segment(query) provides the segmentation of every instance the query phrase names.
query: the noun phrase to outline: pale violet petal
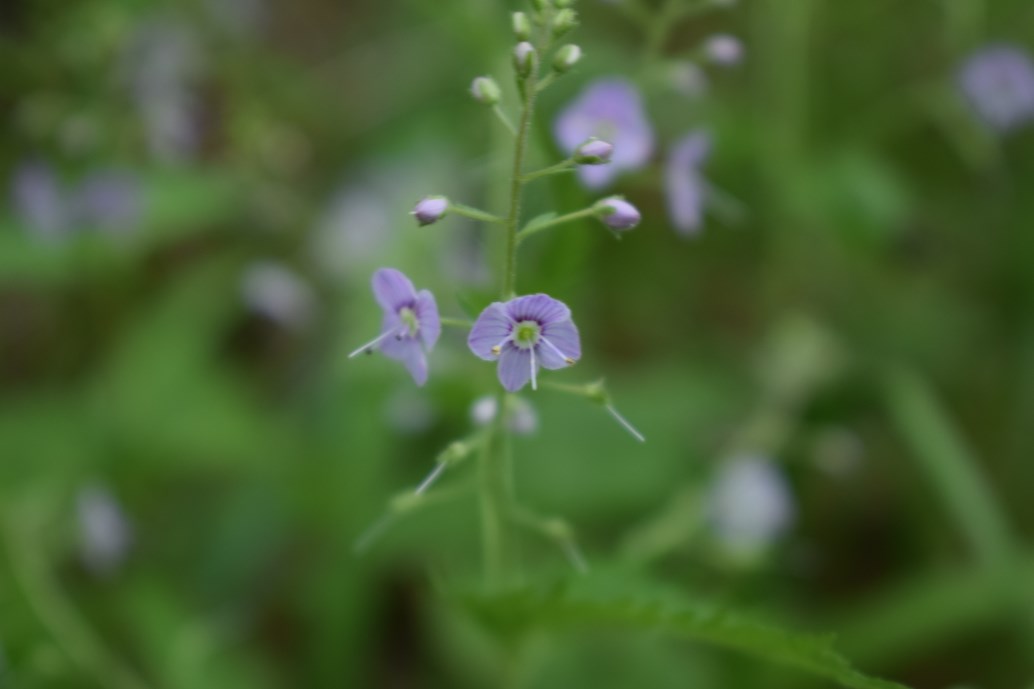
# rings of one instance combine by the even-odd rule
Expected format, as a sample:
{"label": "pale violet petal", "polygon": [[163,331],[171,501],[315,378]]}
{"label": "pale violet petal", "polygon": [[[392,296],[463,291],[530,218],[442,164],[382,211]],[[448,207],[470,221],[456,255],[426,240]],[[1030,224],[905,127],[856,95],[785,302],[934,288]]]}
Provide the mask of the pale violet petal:
{"label": "pale violet petal", "polygon": [[530,350],[521,350],[509,344],[503,349],[499,358],[498,375],[500,381],[505,389],[510,392],[515,392],[521,389],[531,379],[531,366],[532,362]]}
{"label": "pale violet petal", "polygon": [[475,355],[484,360],[494,360],[499,356],[492,349],[502,344],[509,336],[512,330],[513,322],[502,303],[495,302],[484,309],[472,327],[468,337],[468,346]]}
{"label": "pale violet petal", "polygon": [[377,302],[385,311],[396,312],[403,307],[413,305],[417,296],[413,284],[404,274],[397,270],[389,268],[381,268],[374,273],[372,280],[372,288]]}
{"label": "pale violet petal", "polygon": [[441,329],[439,314],[435,298],[429,290],[421,290],[417,295],[414,310],[419,326],[419,334],[428,352],[434,347],[440,335]]}

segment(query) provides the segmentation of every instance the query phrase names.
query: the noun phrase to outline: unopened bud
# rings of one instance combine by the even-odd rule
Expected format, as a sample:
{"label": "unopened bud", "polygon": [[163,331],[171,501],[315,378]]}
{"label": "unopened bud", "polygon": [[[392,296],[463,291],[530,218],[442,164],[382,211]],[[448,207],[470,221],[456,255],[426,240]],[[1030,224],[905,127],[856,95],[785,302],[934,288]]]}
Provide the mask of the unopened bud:
{"label": "unopened bud", "polygon": [[574,162],[583,165],[597,165],[609,163],[614,150],[613,144],[593,137],[589,139],[577,147],[574,152],[573,157]]}
{"label": "unopened bud", "polygon": [[418,202],[411,213],[417,220],[420,225],[423,226],[435,223],[445,215],[449,206],[449,202],[447,198],[443,196],[428,196]]}
{"label": "unopened bud", "polygon": [[564,73],[570,70],[582,57],[582,52],[579,46],[572,44],[568,44],[561,47],[556,54],[553,63],[553,67],[556,72]]}
{"label": "unopened bud", "polygon": [[554,17],[552,24],[552,32],[555,37],[560,37],[577,27],[578,23],[577,13],[571,9],[561,9]]}
{"label": "unopened bud", "polygon": [[470,91],[472,96],[477,102],[487,106],[494,106],[500,101],[501,95],[501,89],[492,77],[480,76],[474,79],[471,85]]}
{"label": "unopened bud", "polygon": [[531,23],[527,15],[523,12],[514,12],[512,15],[512,23],[513,31],[518,41],[526,41],[530,39],[532,31]]}
{"label": "unopened bud", "polygon": [[629,230],[638,225],[641,219],[641,214],[634,206],[618,196],[601,199],[594,206],[601,221],[610,228],[616,230]]}
{"label": "unopened bud", "polygon": [[532,44],[526,41],[522,41],[515,47],[513,55],[515,71],[520,78],[526,78],[532,73],[536,66],[537,56],[535,49]]}

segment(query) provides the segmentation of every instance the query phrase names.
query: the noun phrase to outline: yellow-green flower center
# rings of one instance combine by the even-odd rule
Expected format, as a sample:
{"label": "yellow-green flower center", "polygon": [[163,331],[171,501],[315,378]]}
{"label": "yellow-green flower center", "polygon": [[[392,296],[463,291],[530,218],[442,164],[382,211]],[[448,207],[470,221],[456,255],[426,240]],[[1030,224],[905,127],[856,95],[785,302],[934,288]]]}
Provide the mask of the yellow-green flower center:
{"label": "yellow-green flower center", "polygon": [[528,320],[519,322],[515,327],[513,335],[513,341],[519,348],[526,349],[534,347],[539,342],[541,331],[541,327],[537,322]]}
{"label": "yellow-green flower center", "polygon": [[419,329],[419,323],[415,313],[410,307],[403,307],[399,312],[399,318],[406,327],[408,332],[406,333],[411,337],[415,337]]}

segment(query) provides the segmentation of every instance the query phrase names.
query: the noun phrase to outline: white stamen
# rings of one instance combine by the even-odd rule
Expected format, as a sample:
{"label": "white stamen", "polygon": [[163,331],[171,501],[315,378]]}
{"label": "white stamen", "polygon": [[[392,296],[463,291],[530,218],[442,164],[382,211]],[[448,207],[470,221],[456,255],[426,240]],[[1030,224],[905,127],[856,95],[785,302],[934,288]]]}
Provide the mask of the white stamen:
{"label": "white stamen", "polygon": [[607,403],[606,407],[607,411],[634,437],[640,442],[645,443],[645,437],[626,419],[615,409],[613,405]]}
{"label": "white stamen", "polygon": [[576,361],[575,359],[566,355],[550,341],[544,336],[540,335],[540,341],[544,342],[548,346],[569,365],[573,365]]}
{"label": "white stamen", "polygon": [[537,390],[536,371],[535,352],[534,347],[529,349],[530,355],[531,377],[531,382],[532,390]]}
{"label": "white stamen", "polygon": [[399,335],[400,331],[406,327],[402,326],[398,328],[384,332],[373,340],[358,348],[347,356],[349,359],[353,358],[361,354],[372,350],[377,344],[391,336],[398,336],[398,339],[402,339]]}
{"label": "white stamen", "polygon": [[500,355],[502,348],[506,343],[512,340],[512,333],[502,340],[496,345],[491,348],[491,353],[496,356]]}
{"label": "white stamen", "polygon": [[436,466],[428,475],[419,486],[415,489],[414,494],[418,496],[424,493],[435,481],[439,477],[446,467],[446,463],[437,463]]}

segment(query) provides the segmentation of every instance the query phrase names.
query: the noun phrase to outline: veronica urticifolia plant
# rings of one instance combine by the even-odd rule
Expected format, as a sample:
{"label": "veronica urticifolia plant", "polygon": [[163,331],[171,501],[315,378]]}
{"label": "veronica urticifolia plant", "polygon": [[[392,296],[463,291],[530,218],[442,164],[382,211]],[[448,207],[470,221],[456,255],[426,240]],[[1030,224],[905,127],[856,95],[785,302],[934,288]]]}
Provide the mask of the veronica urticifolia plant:
{"label": "veronica urticifolia plant", "polygon": [[379,335],[351,354],[376,351],[402,363],[419,386],[428,380],[428,357],[437,342],[442,325],[470,328],[466,344],[475,357],[496,364],[499,384],[493,403],[480,405],[491,414],[470,437],[453,443],[439,455],[435,468],[414,491],[393,502],[389,514],[365,533],[356,546],[363,548],[393,520],[426,499],[432,486],[445,469],[473,456],[477,457],[486,580],[497,585],[512,568],[512,525],[524,525],[557,542],[574,567],[582,571],[587,566],[574,541],[572,530],[562,520],[541,518],[520,506],[512,495],[508,436],[523,427],[515,421],[526,412],[526,404],[515,396],[519,391],[546,386],[598,403],[640,442],[644,437],[618,413],[601,383],[579,384],[540,381],[541,370],[564,370],[576,364],[582,356],[581,340],[573,312],[560,298],[545,293],[517,294],[518,246],[532,235],[584,218],[595,218],[615,233],[630,230],[640,222],[640,211],[620,196],[605,197],[584,209],[564,214],[548,214],[525,224],[520,210],[527,185],[538,178],[579,169],[589,170],[627,159],[621,142],[589,137],[574,145],[570,157],[543,169],[527,170],[526,159],[538,95],[581,60],[581,48],[560,40],[577,25],[577,15],[564,0],[537,0],[530,11],[512,14],[516,42],[512,51],[512,64],[520,101],[515,126],[502,107],[502,91],[495,80],[487,76],[476,77],[469,88],[473,99],[493,112],[513,137],[513,152],[508,207],[500,215],[452,201],[442,195],[429,195],[417,203],[411,214],[422,227],[454,214],[502,227],[505,244],[499,299],[486,307],[473,323],[440,317],[436,300],[429,290],[418,290],[401,270],[381,267],[372,278],[373,295],[384,313]]}

